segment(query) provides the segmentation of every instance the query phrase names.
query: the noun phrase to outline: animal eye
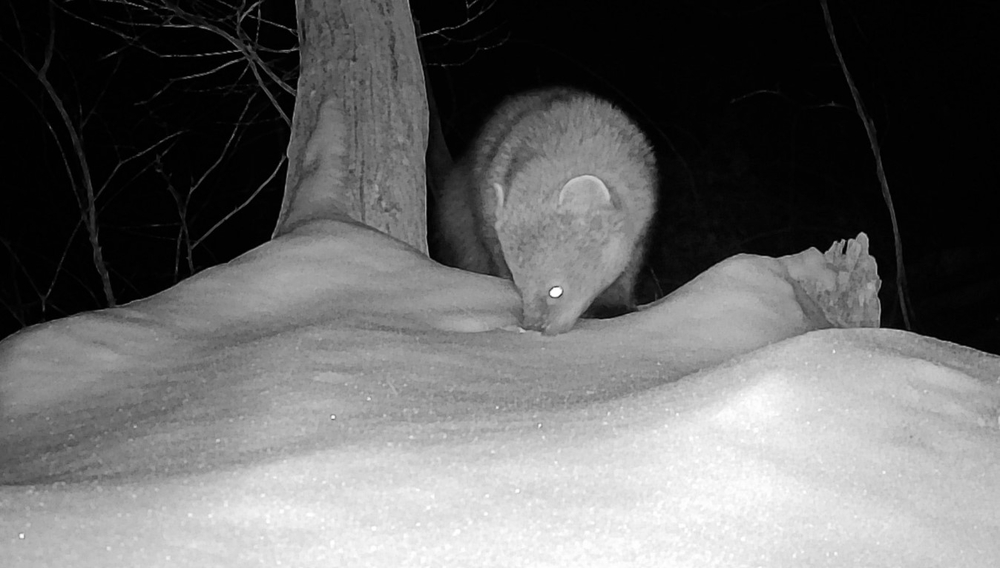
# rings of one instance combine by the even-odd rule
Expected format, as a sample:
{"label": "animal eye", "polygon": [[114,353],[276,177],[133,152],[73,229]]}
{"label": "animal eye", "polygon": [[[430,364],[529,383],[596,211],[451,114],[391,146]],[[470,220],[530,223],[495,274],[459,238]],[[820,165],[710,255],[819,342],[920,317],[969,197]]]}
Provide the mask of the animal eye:
{"label": "animal eye", "polygon": [[549,289],[548,294],[549,298],[558,299],[563,295],[564,291],[561,286],[554,286]]}

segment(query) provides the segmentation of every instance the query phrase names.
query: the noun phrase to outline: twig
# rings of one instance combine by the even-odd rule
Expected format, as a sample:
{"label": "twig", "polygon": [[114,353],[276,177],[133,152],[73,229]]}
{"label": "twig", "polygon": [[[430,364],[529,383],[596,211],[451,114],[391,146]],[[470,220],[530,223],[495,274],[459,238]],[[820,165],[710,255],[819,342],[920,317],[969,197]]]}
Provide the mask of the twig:
{"label": "twig", "polygon": [[875,159],[877,176],[881,186],[883,197],[888,209],[894,237],[897,276],[896,280],[897,294],[904,323],[905,329],[911,329],[905,272],[903,261],[902,244],[895,212],[883,165],[875,124],[865,110],[858,90],[848,69],[836,38],[827,0],[820,0],[827,31],[829,37],[855,104],[857,114],[862,121]]}

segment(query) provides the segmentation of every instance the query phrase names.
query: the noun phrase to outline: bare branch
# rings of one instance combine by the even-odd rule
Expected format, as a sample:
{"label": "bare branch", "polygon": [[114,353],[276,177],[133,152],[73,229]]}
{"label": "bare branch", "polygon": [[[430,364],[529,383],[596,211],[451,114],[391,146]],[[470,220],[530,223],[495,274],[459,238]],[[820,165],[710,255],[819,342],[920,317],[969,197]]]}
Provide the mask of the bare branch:
{"label": "bare branch", "polygon": [[855,104],[856,112],[864,126],[875,161],[877,176],[882,190],[882,194],[889,213],[894,236],[897,279],[896,277],[897,293],[904,322],[907,329],[911,329],[905,272],[903,260],[902,245],[896,215],[886,177],[875,125],[865,109],[858,90],[849,71],[837,40],[828,6],[827,0],[820,0],[828,35]]}
{"label": "bare branch", "polygon": [[215,224],[198,239],[195,241],[192,248],[196,248],[218,228],[239,212],[255,199],[264,188],[272,181],[276,178],[287,160],[287,156],[282,155],[281,159],[266,180],[260,184],[250,196],[242,203]]}
{"label": "bare branch", "polygon": [[[115,306],[116,302],[110,283],[110,279],[100,246],[95,194],[90,170],[78,127],[70,116],[61,97],[49,80],[47,75],[55,52],[55,21],[52,15],[52,3],[49,3],[49,33],[43,63],[40,67],[35,67],[26,57],[18,53],[20,59],[34,75],[36,79],[43,88],[54,106],[70,139],[80,172],[83,189],[83,200],[80,199],[78,189],[73,192],[78,195],[78,201],[83,222],[87,230],[92,252],[93,263],[101,279],[105,298],[108,306]],[[67,172],[72,183],[75,178],[67,162]]]}

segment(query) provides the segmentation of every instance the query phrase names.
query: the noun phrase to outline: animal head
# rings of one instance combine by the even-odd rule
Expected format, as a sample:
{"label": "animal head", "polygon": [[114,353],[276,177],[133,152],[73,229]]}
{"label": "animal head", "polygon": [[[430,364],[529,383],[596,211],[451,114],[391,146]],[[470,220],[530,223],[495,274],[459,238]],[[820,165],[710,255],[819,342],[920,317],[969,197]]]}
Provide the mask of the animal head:
{"label": "animal head", "polygon": [[496,230],[506,262],[522,298],[522,327],[553,335],[568,331],[596,297],[618,277],[630,259],[630,250],[633,244],[623,230],[625,219],[613,195],[602,180],[592,175],[579,175],[568,180],[555,192],[547,193],[544,201],[520,199],[517,193],[508,194],[498,183],[494,187],[497,195],[497,215]]}

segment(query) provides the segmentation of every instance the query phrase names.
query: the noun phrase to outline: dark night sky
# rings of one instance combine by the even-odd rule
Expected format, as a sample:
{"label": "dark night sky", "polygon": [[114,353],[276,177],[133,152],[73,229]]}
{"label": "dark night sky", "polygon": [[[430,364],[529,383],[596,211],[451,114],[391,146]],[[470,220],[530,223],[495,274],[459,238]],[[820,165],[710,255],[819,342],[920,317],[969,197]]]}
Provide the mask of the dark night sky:
{"label": "dark night sky", "polygon": [[[739,251],[782,256],[867,232],[882,275],[883,326],[901,327],[895,296],[892,232],[867,139],[826,32],[819,2],[696,1],[630,2],[500,0],[493,5],[447,0],[416,0],[411,4],[422,33],[429,78],[452,150],[460,151],[490,108],[508,93],[539,86],[568,83],[613,99],[640,122],[657,149],[662,171],[662,207],[641,294],[646,300],[661,296],[716,262]],[[1000,163],[997,140],[1000,57],[1000,3],[971,1],[943,4],[858,0],[831,0],[832,19],[846,60],[876,128],[901,232],[917,332],[1000,353],[1000,249],[997,228]],[[201,80],[177,79],[217,65],[208,58],[164,59],[135,48],[124,49],[122,38],[57,12],[57,64],[53,66],[54,82],[78,108],[96,108],[85,131],[92,166],[104,180],[120,156],[146,146],[171,129],[183,131],[161,162],[164,173],[136,159],[102,195],[102,239],[113,270],[112,282],[121,301],[146,296],[188,273],[174,262],[180,215],[167,187],[188,187],[213,160],[235,122],[249,123],[238,146],[195,194],[186,214],[193,234],[203,234],[268,176],[288,141],[281,122],[235,66]],[[13,111],[3,118],[5,171],[10,173],[7,206],[0,206],[0,297],[3,334],[29,322],[102,305],[83,233],[72,235],[78,215],[61,160],[36,110],[54,116],[39,87],[13,52],[24,48],[38,64],[47,28],[45,10],[7,7],[1,15],[3,89],[16,95]],[[249,205],[199,245],[194,256],[195,271],[229,259],[267,239],[274,225],[284,172]],[[226,45],[203,35],[151,29],[142,31],[143,45],[170,53],[203,53]],[[68,238],[74,242],[43,312],[38,290],[48,287]],[[291,1],[268,0],[268,16],[291,23]],[[285,76],[294,77],[295,55],[271,54],[267,59]],[[106,18],[109,12],[95,3],[69,3],[75,14]],[[272,31],[267,40],[287,48],[295,39]],[[6,16],[19,9],[20,31]],[[280,95],[281,105],[290,113],[292,97]],[[432,33],[470,20],[453,31]],[[223,180],[227,191],[210,191]]]}

